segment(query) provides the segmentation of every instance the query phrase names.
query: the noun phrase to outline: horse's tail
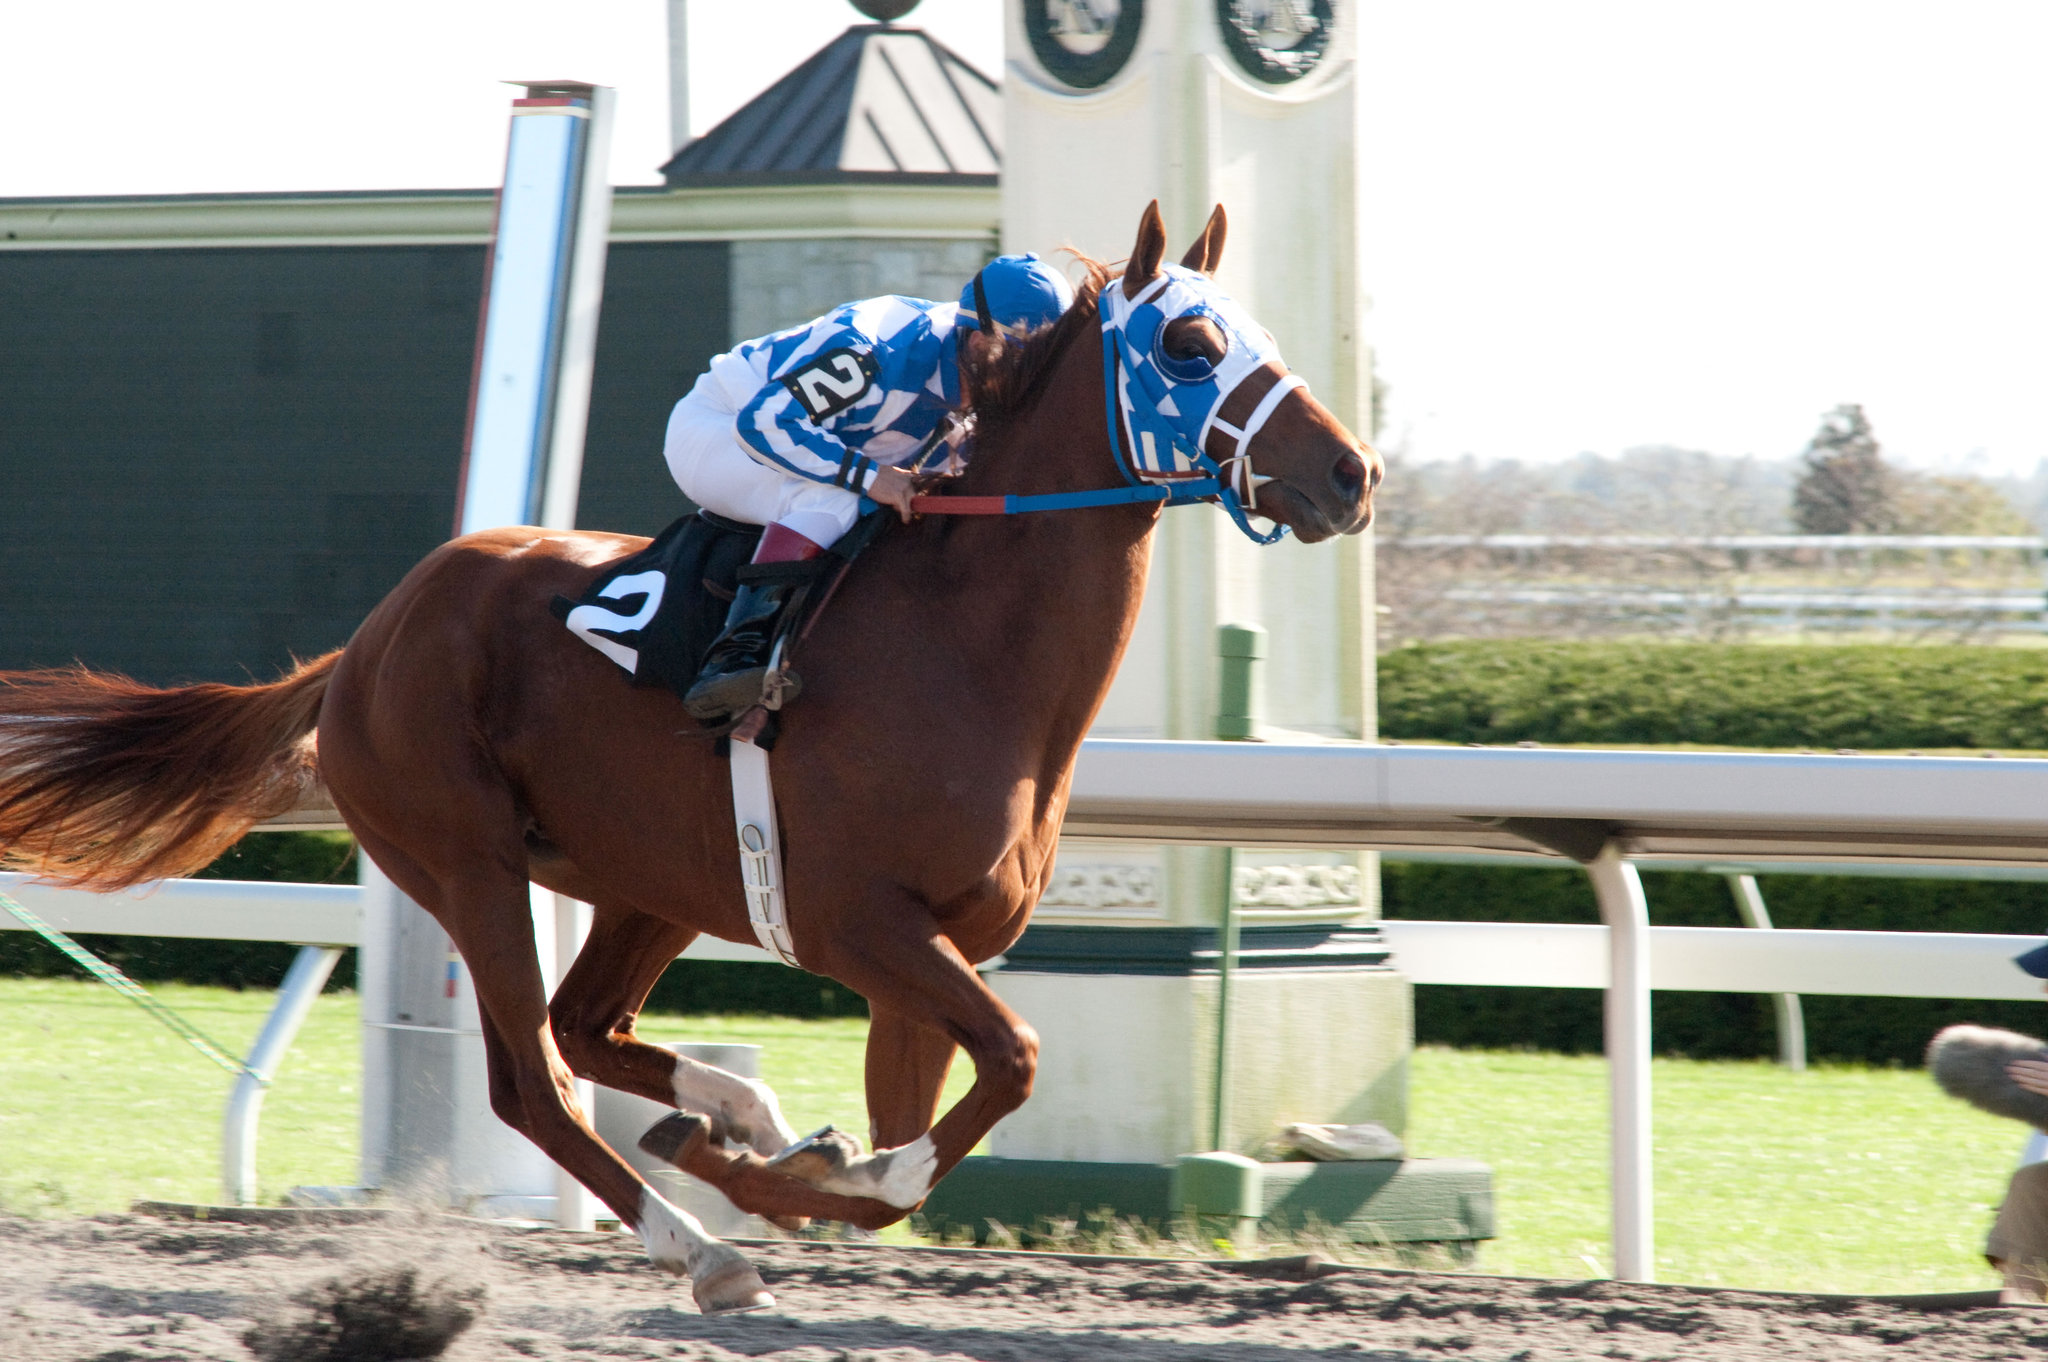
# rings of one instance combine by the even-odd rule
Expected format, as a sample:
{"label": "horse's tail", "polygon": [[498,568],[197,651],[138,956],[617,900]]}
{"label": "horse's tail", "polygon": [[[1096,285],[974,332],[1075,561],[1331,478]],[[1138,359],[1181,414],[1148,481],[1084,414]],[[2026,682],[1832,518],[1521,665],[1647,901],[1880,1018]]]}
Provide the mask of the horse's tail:
{"label": "horse's tail", "polygon": [[203,684],[162,690],[82,668],[0,673],[0,868],[28,871],[60,883],[103,891],[194,872],[209,863],[257,822],[290,811],[319,781],[313,732],[339,651],[302,664],[274,684],[246,686]]}

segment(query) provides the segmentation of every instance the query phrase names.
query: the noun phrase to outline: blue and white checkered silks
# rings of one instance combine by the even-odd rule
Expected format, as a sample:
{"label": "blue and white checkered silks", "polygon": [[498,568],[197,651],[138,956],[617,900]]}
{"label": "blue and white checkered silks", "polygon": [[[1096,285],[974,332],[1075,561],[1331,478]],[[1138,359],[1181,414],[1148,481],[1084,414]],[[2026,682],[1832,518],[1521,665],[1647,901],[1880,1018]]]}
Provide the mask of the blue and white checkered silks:
{"label": "blue and white checkered silks", "polygon": [[[1103,290],[1101,311],[1105,372],[1112,442],[1126,451],[1125,475],[1130,482],[1166,485],[1174,503],[1216,497],[1237,526],[1255,542],[1272,543],[1285,533],[1284,525],[1262,535],[1248,524],[1247,513],[1260,478],[1251,472],[1250,442],[1286,396],[1307,384],[1291,372],[1278,380],[1239,429],[1219,417],[1223,404],[1240,383],[1268,363],[1283,363],[1274,339],[1206,275],[1177,265],[1163,265],[1158,276],[1132,299],[1114,282]],[[1181,359],[1165,354],[1161,342],[1167,322],[1192,314],[1206,315],[1227,340],[1224,356],[1213,364],[1205,358]],[[1209,435],[1216,428],[1235,438],[1235,455],[1219,463],[1206,452]]]}
{"label": "blue and white checkered silks", "polygon": [[955,305],[891,295],[845,305],[811,323],[745,343],[713,361],[712,369],[730,392],[740,388],[752,395],[738,410],[737,433],[751,457],[778,471],[863,493],[880,467],[914,462],[943,436],[942,422],[960,399],[957,351],[960,329],[974,327]]}

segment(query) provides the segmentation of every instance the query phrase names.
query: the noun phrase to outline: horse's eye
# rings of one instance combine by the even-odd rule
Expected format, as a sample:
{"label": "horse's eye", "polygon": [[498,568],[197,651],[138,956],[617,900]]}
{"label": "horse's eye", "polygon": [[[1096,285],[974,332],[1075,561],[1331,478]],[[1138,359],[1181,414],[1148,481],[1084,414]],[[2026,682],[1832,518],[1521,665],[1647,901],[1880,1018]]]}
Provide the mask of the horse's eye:
{"label": "horse's eye", "polygon": [[1155,351],[1161,369],[1178,382],[1201,382],[1210,377],[1227,352],[1228,342],[1220,327],[1203,317],[1178,318],[1161,329]]}
{"label": "horse's eye", "polygon": [[1214,326],[1198,324],[1179,329],[1178,334],[1168,334],[1166,351],[1172,358],[1180,360],[1206,360],[1213,364],[1222,360],[1227,347]]}

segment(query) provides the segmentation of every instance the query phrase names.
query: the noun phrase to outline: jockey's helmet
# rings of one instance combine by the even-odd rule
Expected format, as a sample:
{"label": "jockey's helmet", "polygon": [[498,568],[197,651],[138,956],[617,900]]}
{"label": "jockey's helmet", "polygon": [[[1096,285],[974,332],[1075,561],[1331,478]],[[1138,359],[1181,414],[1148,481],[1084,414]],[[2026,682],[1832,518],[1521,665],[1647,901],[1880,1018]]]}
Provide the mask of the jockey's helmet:
{"label": "jockey's helmet", "polygon": [[1023,332],[1055,321],[1074,301],[1074,291],[1065,276],[1034,253],[1003,255],[985,265],[962,291],[959,301],[963,321],[971,320],[985,331],[993,324],[1006,331]]}

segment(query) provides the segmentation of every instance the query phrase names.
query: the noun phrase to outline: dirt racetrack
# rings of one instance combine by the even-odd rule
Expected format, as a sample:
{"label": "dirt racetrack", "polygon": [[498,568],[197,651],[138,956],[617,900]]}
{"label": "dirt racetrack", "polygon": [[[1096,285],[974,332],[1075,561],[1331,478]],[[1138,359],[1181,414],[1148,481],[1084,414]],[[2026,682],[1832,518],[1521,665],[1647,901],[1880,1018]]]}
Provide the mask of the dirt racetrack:
{"label": "dirt racetrack", "polygon": [[120,1216],[64,1221],[0,1220],[0,1358],[15,1360],[255,1359],[243,1336],[262,1323],[263,1355],[275,1362],[389,1362],[390,1352],[336,1347],[308,1331],[301,1297],[325,1284],[408,1267],[477,1305],[477,1319],[444,1353],[449,1359],[580,1358],[768,1359],[772,1362],[918,1362],[935,1359],[1099,1362],[1284,1362],[1308,1356],[1371,1359],[1858,1359],[2035,1359],[2048,1347],[2048,1310],[1739,1293],[1688,1288],[1322,1268],[1300,1259],[1262,1265],[1082,1258],[793,1242],[747,1246],[780,1302],[776,1312],[707,1319],[695,1312],[685,1286],[649,1267],[631,1236],[503,1229],[436,1215],[347,1224],[250,1225]]}

